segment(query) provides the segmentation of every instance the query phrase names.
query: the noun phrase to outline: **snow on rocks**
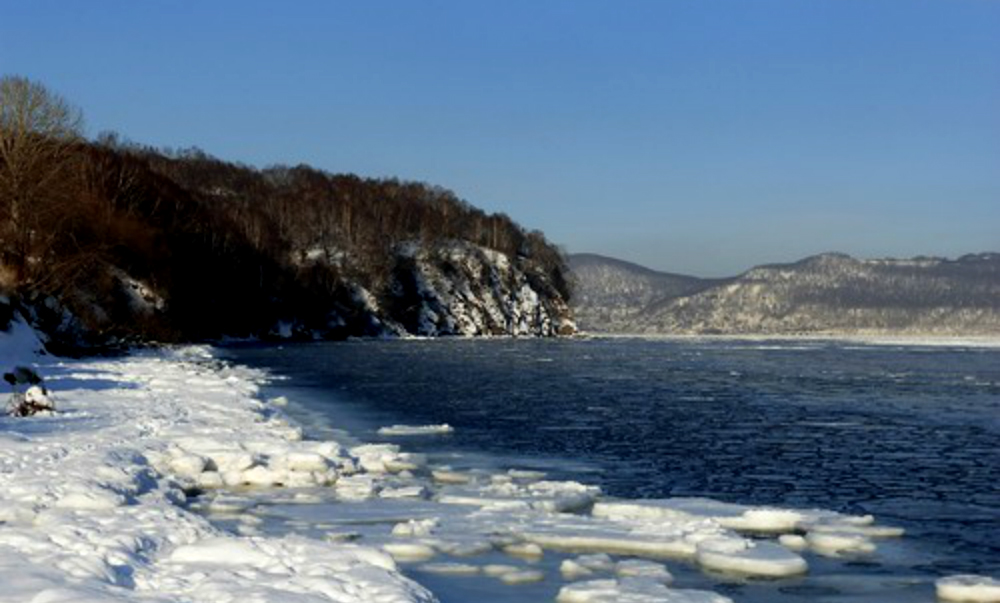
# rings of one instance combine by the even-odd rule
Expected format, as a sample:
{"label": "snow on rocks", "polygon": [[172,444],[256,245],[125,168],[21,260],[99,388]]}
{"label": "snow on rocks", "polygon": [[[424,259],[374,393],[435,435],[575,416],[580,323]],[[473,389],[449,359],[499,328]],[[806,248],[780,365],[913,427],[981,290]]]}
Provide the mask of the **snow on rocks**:
{"label": "snow on rocks", "polygon": [[[221,531],[183,506],[189,492],[202,488],[232,486],[327,485],[357,471],[357,460],[334,443],[302,442],[298,430],[256,397],[260,373],[219,363],[207,348],[193,347],[136,354],[127,358],[64,362],[51,359],[39,367],[60,407],[59,415],[43,417],[0,417],[0,565],[5,601],[285,601],[392,602],[433,601],[432,594],[400,574],[392,558],[376,548],[295,537],[242,536]],[[213,502],[241,518],[254,501],[223,495]],[[242,522],[240,532],[254,533],[254,522]],[[11,337],[0,334],[0,344],[8,344]],[[8,348],[3,355],[17,355]]]}
{"label": "snow on rocks", "polygon": [[956,575],[939,579],[936,583],[936,591],[938,600],[955,603],[1000,603],[1000,581],[989,577],[973,575]]}

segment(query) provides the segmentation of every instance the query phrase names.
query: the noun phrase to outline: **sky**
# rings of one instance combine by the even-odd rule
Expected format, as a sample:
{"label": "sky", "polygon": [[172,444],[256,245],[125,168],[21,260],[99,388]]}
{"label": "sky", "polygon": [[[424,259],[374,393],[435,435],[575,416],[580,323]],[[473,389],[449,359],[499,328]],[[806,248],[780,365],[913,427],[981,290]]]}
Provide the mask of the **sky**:
{"label": "sky", "polygon": [[1000,0],[582,0],[261,1],[0,0],[0,73],[26,76],[46,85],[82,109],[90,137],[111,129],[132,140],[162,147],[198,147],[215,156],[258,166],[306,163],[328,171],[429,182],[449,188],[474,205],[509,215],[528,229],[539,229],[568,251],[605,254],[667,271],[709,276],[733,275],[757,264],[790,261],[820,252],[838,251],[861,257],[955,256],[971,252],[1000,251]]}

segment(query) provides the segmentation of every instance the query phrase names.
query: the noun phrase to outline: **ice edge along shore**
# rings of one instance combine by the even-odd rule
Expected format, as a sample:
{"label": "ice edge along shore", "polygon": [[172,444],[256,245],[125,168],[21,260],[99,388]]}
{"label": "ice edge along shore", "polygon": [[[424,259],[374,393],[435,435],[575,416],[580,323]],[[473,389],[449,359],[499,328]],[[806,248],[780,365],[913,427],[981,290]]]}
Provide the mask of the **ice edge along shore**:
{"label": "ice edge along shore", "polygon": [[[285,419],[277,405],[259,399],[259,386],[268,378],[263,372],[218,361],[210,347],[194,346],[147,351],[121,358],[69,361],[32,355],[39,343],[29,328],[16,321],[10,333],[0,333],[0,361],[32,363],[45,375],[60,412],[52,417],[0,418],[0,573],[3,601],[223,601],[356,602],[434,601],[432,593],[402,575],[396,562],[471,555],[486,548],[523,556],[548,549],[595,553],[564,562],[561,601],[670,601],[680,603],[723,603],[730,600],[716,593],[670,588],[670,573],[656,562],[612,562],[600,552],[683,559],[709,569],[764,576],[794,575],[807,571],[802,549],[833,556],[874,547],[877,539],[898,533],[873,524],[872,518],[843,516],[835,513],[729,505],[706,500],[618,501],[602,499],[596,488],[515,471],[499,475],[471,475],[420,466],[420,460],[391,445],[364,445],[347,450],[336,442],[301,441],[301,431]],[[280,486],[290,493],[330,487],[344,500],[412,500],[423,512],[361,545],[284,536],[224,532],[186,507],[187,491]],[[984,579],[957,578],[937,584],[943,598],[955,593],[971,601],[993,601],[1000,584]],[[441,563],[427,565],[428,570],[478,572],[512,583],[536,578],[523,568]],[[740,530],[772,533],[774,540],[748,540]]]}

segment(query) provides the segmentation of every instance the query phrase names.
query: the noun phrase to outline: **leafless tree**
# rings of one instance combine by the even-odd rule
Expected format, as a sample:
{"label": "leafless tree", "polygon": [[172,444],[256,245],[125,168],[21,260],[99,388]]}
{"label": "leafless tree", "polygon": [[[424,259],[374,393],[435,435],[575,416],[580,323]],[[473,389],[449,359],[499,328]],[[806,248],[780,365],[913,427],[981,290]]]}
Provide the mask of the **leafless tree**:
{"label": "leafless tree", "polygon": [[11,264],[18,281],[25,278],[36,233],[46,219],[58,218],[61,197],[72,193],[72,185],[68,185],[73,168],[74,154],[70,145],[82,139],[82,114],[63,98],[40,84],[19,76],[2,76],[0,80],[0,235],[5,256],[4,263]]}

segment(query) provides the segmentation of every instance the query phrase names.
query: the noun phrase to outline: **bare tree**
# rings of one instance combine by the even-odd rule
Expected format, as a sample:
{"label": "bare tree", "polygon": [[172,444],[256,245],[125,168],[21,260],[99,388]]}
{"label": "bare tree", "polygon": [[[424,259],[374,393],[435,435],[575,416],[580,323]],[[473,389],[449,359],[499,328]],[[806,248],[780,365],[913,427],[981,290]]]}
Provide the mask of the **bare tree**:
{"label": "bare tree", "polygon": [[5,263],[12,264],[18,282],[25,278],[35,236],[45,218],[58,217],[61,196],[65,196],[72,171],[73,156],[71,144],[82,139],[82,117],[80,112],[63,98],[40,84],[19,76],[2,76],[0,80],[0,234]]}

